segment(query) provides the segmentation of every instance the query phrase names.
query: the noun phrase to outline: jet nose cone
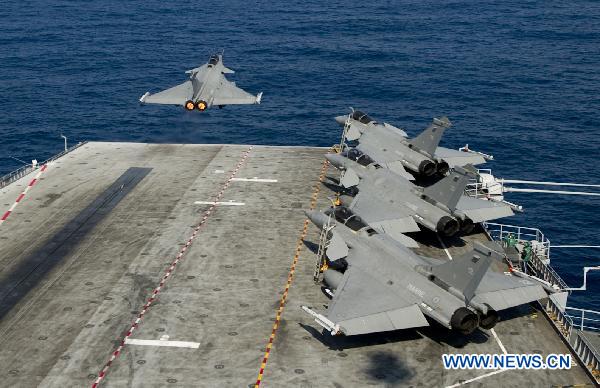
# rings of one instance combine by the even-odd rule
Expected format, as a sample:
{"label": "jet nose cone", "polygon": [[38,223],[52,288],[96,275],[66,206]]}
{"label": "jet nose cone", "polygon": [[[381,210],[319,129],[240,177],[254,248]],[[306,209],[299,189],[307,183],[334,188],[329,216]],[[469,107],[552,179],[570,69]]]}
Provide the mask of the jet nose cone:
{"label": "jet nose cone", "polygon": [[318,227],[321,229],[326,222],[328,218],[328,216],[323,213],[320,212],[315,210],[305,210],[305,214],[310,221]]}
{"label": "jet nose cone", "polygon": [[348,117],[347,115],[343,115],[341,116],[337,116],[335,117],[335,121],[339,124],[343,126],[345,123]]}
{"label": "jet nose cone", "polygon": [[339,154],[331,153],[325,154],[325,158],[335,167],[339,169],[343,169],[345,165],[345,157]]}

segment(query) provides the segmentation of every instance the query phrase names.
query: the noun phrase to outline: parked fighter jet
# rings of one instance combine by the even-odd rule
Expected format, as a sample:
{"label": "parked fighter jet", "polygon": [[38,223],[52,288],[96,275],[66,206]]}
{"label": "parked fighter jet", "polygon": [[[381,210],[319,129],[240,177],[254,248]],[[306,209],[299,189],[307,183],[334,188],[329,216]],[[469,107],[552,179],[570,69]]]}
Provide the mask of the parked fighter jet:
{"label": "parked fighter jet", "polygon": [[472,173],[461,167],[456,166],[450,174],[431,186],[423,188],[415,185],[406,179],[384,168],[365,167],[339,154],[325,154],[327,158],[333,166],[343,171],[340,181],[342,188],[353,189],[354,197],[344,195],[340,196],[341,207],[337,209],[336,217],[347,220],[353,217],[358,217],[367,224],[379,231],[399,239],[403,233],[418,231],[419,225],[447,236],[452,236],[460,230],[464,233],[471,233],[475,223],[513,215],[512,208],[502,203],[473,198],[463,195]]}
{"label": "parked fighter jet", "polygon": [[224,75],[234,73],[234,71],[224,66],[221,53],[210,56],[209,63],[185,72],[189,75],[189,80],[181,84],[155,94],[146,93],[140,98],[140,102],[144,104],[156,104],[179,105],[190,111],[196,109],[203,111],[213,106],[218,106],[221,108],[226,105],[239,104],[260,104],[262,96],[262,92],[255,96],[236,86],[235,83],[227,80]]}
{"label": "parked fighter jet", "polygon": [[445,261],[420,256],[383,234],[355,233],[335,221],[331,224],[325,214],[310,210],[307,215],[314,224],[321,228],[326,227],[329,240],[326,251],[329,267],[323,274],[323,279],[333,293],[333,297],[325,315],[302,305],[303,310],[312,315],[316,321],[333,335],[337,334],[354,335],[424,326],[429,326],[428,317],[448,328],[467,335],[477,328],[492,329],[498,321],[498,311],[547,297],[546,291],[553,292],[550,288],[530,279],[493,271],[489,266],[494,262],[498,263],[502,255],[480,243],[475,243],[473,250],[451,261]]}
{"label": "parked fighter jet", "polygon": [[411,180],[415,178],[411,174],[419,174],[425,176],[430,176],[436,173],[443,175],[447,173],[450,167],[459,166],[470,164],[474,165],[485,163],[485,159],[481,155],[453,150],[438,146],[444,131],[452,125],[447,117],[434,118],[432,124],[419,135],[412,139],[407,139],[404,131],[386,123],[380,124],[361,111],[354,111],[349,115],[335,117],[336,121],[345,128],[344,139],[350,141],[358,141],[359,145],[349,150],[348,156],[362,164],[376,163],[393,171]]}

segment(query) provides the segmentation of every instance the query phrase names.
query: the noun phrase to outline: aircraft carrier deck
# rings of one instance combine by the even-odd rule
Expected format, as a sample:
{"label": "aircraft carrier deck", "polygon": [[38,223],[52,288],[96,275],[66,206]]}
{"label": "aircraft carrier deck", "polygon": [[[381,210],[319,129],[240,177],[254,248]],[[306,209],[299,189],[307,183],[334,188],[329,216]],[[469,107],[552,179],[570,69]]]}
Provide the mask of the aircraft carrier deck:
{"label": "aircraft carrier deck", "polygon": [[[444,371],[441,360],[442,353],[570,353],[542,312],[528,305],[504,313],[494,332],[480,330],[464,338],[438,326],[356,337],[335,337],[321,333],[320,327],[299,308],[303,304],[319,308],[327,302],[327,297],[313,281],[319,230],[305,220],[303,209],[328,207],[331,193],[318,179],[337,173],[324,164],[324,148],[217,145],[160,145],[121,143],[86,143],[42,168],[1,189],[3,222],[0,226],[0,319],[0,385],[23,387],[128,386],[139,387],[249,387],[260,381],[260,387],[451,386],[543,387],[594,384],[579,364],[563,371],[499,370]],[[472,239],[486,239],[485,233],[474,234],[447,251],[433,235],[422,235],[422,252],[442,258],[464,252]]]}

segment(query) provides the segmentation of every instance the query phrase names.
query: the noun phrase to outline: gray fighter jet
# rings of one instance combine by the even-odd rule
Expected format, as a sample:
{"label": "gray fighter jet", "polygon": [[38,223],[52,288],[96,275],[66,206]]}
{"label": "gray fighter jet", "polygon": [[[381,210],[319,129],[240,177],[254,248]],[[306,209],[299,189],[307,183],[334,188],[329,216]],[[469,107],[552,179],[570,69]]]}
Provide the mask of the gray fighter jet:
{"label": "gray fighter jet", "polygon": [[411,180],[415,179],[412,174],[430,176],[436,173],[443,175],[447,173],[450,168],[455,166],[474,165],[485,163],[485,159],[481,155],[458,151],[438,146],[444,132],[451,124],[447,117],[435,118],[430,126],[425,129],[421,134],[412,139],[408,139],[406,133],[402,130],[386,123],[380,124],[361,111],[353,111],[350,115],[336,117],[335,120],[341,125],[345,127],[344,138],[348,141],[358,141],[358,145],[348,151],[348,157],[365,164],[376,163],[393,171]]}
{"label": "gray fighter jet", "polygon": [[155,94],[146,93],[140,98],[140,102],[144,104],[162,104],[183,106],[185,109],[190,111],[196,109],[203,111],[213,106],[218,106],[221,108],[226,105],[239,104],[260,104],[262,96],[262,92],[255,96],[236,86],[234,82],[229,81],[225,78],[225,74],[230,74],[235,72],[223,65],[222,54],[215,54],[210,57],[208,63],[194,69],[186,71],[190,78],[186,82]]}
{"label": "gray fighter jet", "polygon": [[458,232],[470,233],[476,223],[513,215],[512,208],[502,203],[475,198],[464,195],[464,190],[473,173],[464,168],[456,166],[450,174],[432,185],[424,188],[415,185],[406,179],[385,168],[366,167],[339,154],[329,154],[325,155],[332,165],[343,171],[339,185],[355,196],[341,195],[340,200],[342,207],[336,208],[336,218],[346,220],[358,217],[364,222],[380,232],[385,233],[407,245],[414,246],[403,237],[403,233],[418,231],[418,225],[450,237]]}
{"label": "gray fighter jet", "polygon": [[332,334],[354,335],[425,326],[429,325],[427,317],[450,329],[466,334],[473,332],[477,327],[492,329],[498,321],[498,311],[547,297],[546,291],[552,292],[551,288],[528,278],[493,270],[494,266],[502,269],[501,254],[477,242],[473,250],[451,261],[445,261],[420,256],[383,234],[355,233],[337,222],[330,223],[326,214],[310,210],[307,215],[314,224],[321,228],[326,227],[329,240],[326,251],[329,267],[323,274],[323,279],[334,295],[325,314],[302,305],[303,310],[312,315],[318,323]]}

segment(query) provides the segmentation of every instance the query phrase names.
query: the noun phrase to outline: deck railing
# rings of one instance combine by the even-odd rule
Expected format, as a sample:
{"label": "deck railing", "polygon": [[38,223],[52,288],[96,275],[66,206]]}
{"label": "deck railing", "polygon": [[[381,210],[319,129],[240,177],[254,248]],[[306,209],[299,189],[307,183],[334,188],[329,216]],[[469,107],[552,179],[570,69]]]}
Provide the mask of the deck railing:
{"label": "deck railing", "polygon": [[1,189],[29,174],[39,168],[43,165],[53,161],[78,148],[88,142],[80,142],[73,146],[51,157],[45,161],[35,165],[26,165],[19,168],[1,177],[0,178],[0,189]]}
{"label": "deck railing", "polygon": [[485,222],[483,224],[492,239],[499,241],[505,241],[511,236],[522,244],[530,242],[534,253],[548,264],[550,260],[550,241],[539,229],[535,228],[504,224]]}
{"label": "deck railing", "polygon": [[[582,331],[600,331],[600,311],[587,310],[560,306],[551,298],[547,298],[545,305],[540,304],[554,326],[577,357],[597,383],[600,383],[600,350],[593,346]],[[490,238],[504,244],[512,233],[512,240],[516,239],[516,248],[522,248],[526,242],[531,242],[533,248],[531,258],[526,261],[519,258],[517,264],[520,270],[539,278],[551,284],[562,291],[569,288],[560,276],[550,267],[550,242],[539,229],[493,223],[482,223]]]}
{"label": "deck railing", "polygon": [[566,307],[565,315],[569,316],[572,321],[574,326],[579,328],[581,330],[591,331],[595,331],[600,332],[600,311],[589,310],[570,307]]}
{"label": "deck railing", "polygon": [[[563,310],[549,297],[545,306],[545,312],[555,327],[564,339],[581,363],[587,370],[596,383],[600,383],[600,350],[595,347],[586,336],[584,331],[599,331],[600,327],[599,322],[600,312],[567,307]],[[569,313],[571,311],[575,313]]]}

